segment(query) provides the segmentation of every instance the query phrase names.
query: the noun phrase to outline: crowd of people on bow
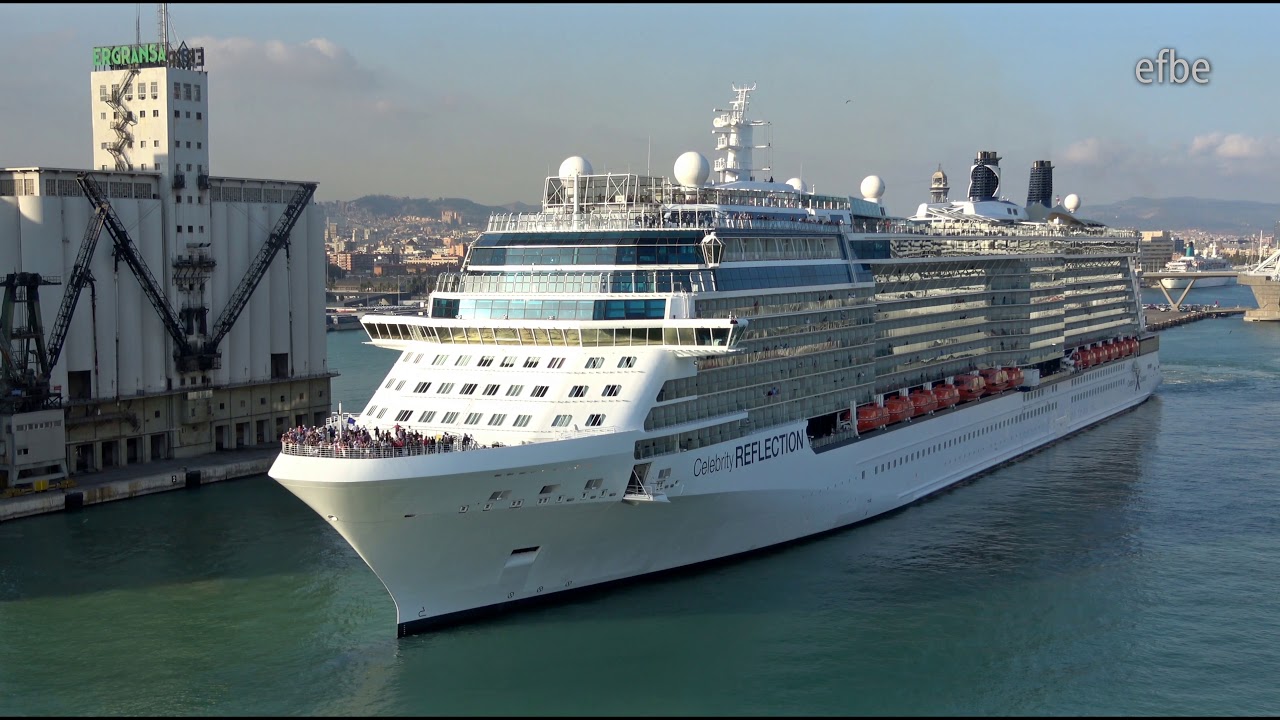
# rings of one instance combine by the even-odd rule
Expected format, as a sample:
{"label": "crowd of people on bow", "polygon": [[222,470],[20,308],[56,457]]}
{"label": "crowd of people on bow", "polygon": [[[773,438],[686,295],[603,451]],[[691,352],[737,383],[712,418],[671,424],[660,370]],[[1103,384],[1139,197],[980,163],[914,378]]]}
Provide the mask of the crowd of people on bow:
{"label": "crowd of people on bow", "polygon": [[382,430],[374,426],[372,430],[352,424],[333,422],[321,427],[308,427],[300,425],[286,430],[281,437],[282,444],[296,446],[303,455],[310,448],[340,453],[345,452],[358,455],[367,452],[378,455],[415,454],[425,454],[476,449],[483,447],[469,434],[456,435],[449,433],[430,435],[396,424],[392,429]]}

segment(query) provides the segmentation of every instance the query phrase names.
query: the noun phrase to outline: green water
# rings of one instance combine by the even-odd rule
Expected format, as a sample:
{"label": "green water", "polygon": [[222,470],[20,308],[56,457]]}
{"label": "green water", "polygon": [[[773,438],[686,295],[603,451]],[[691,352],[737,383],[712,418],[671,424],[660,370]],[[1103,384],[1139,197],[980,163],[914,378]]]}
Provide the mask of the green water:
{"label": "green water", "polygon": [[[264,476],[0,524],[0,715],[825,714],[1266,715],[1280,713],[1280,485],[1268,459],[1280,421],[1280,326],[1248,324],[1238,318],[1199,322],[1161,333],[1165,385],[1139,409],[953,490],[876,522],[787,549],[688,574],[635,584],[464,627],[396,640],[393,604],[373,574],[320,518]],[[362,346],[360,332],[329,334],[335,401],[362,406],[397,354]]]}

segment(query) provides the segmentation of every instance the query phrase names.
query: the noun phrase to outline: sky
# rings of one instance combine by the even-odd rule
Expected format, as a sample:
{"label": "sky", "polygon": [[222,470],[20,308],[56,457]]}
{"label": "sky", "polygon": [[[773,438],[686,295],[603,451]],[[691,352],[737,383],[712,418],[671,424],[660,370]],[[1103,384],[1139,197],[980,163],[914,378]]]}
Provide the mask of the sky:
{"label": "sky", "polygon": [[[1053,161],[1055,194],[1077,193],[1085,207],[1133,198],[1179,196],[1277,202],[1280,98],[1270,73],[1280,69],[1280,43],[1273,41],[1280,5],[946,5],[650,4],[605,5],[170,4],[172,40],[206,48],[212,175],[318,181],[317,200],[348,200],[371,194],[465,198],[488,205],[539,201],[544,179],[571,155],[585,156],[597,172],[638,172],[671,177],[676,157],[692,149],[714,161],[713,109],[729,107],[732,85],[756,85],[748,115],[772,124],[756,138],[773,146],[755,157],[779,181],[800,175],[820,194],[855,195],[864,176],[878,174],[886,185],[884,201],[891,214],[909,214],[928,197],[929,177],[940,163],[950,180],[952,200],[963,197],[976,150],[995,150],[1002,159],[1002,195],[1024,203],[1032,160]],[[140,15],[142,42],[157,39],[157,4],[7,4],[0,28],[0,167],[87,167],[91,164],[92,47],[133,43]],[[1166,47],[1186,61],[1208,60],[1208,84],[1138,83],[1135,67]]]}

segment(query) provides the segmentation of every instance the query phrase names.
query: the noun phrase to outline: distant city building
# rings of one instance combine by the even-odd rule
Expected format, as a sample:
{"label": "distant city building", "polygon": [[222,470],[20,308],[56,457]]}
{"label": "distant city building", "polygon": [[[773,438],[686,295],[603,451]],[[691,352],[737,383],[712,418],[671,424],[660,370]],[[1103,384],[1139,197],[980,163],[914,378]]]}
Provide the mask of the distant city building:
{"label": "distant city building", "polygon": [[1145,231],[1141,233],[1141,239],[1139,245],[1139,259],[1140,269],[1144,272],[1160,272],[1164,271],[1166,263],[1173,258],[1177,251],[1175,247],[1175,239],[1170,231]]}
{"label": "distant city building", "polygon": [[333,263],[347,272],[358,273],[368,273],[373,271],[374,265],[374,255],[367,253],[362,253],[343,252],[334,254]]}
{"label": "distant city building", "polygon": [[416,273],[437,270],[457,269],[461,267],[462,257],[446,255],[424,255],[404,260],[404,266],[407,271]]}

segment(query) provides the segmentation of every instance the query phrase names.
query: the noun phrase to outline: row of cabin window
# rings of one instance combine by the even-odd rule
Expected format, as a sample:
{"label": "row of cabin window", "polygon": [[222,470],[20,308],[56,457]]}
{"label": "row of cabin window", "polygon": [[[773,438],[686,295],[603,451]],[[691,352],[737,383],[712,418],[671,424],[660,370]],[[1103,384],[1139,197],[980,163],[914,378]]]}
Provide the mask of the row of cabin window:
{"label": "row of cabin window", "polygon": [[[597,369],[603,367],[604,357],[590,357],[585,364],[585,369]],[[634,367],[637,359],[635,356],[626,356],[619,359],[617,368],[629,368]],[[421,361],[423,354],[406,351],[401,358],[401,362],[409,362],[410,357],[413,357],[412,362],[417,363]],[[482,356],[476,365],[482,368],[492,366],[496,356]],[[504,356],[498,367],[514,367],[517,360],[516,356]],[[562,368],[566,358],[556,357],[549,360],[548,367],[552,369]],[[539,365],[541,358],[535,357],[528,357],[523,364],[523,368],[535,368]],[[454,366],[464,366],[469,364],[472,356],[468,355],[457,356]],[[432,365],[442,365],[446,363],[449,356],[445,354],[436,355]]]}
{"label": "row of cabin window", "polygon": [[[920,459],[941,450],[975,439],[996,429],[1007,427],[1056,409],[1056,402],[1049,406],[1043,406],[1032,411],[1023,413],[1015,418],[1009,418],[967,434],[945,440],[930,447],[908,454],[897,459],[880,464],[875,467],[874,473],[879,473],[906,463]],[[1114,388],[1097,388],[1101,391]],[[1073,396],[1074,401],[1081,396]]]}
{"label": "row of cabin window", "polygon": [[[585,385],[574,385],[569,392],[568,397],[573,398],[585,397],[589,388]],[[621,385],[617,384],[605,385],[601,397],[616,397],[620,392]],[[383,389],[391,389],[394,383],[394,391],[400,391],[408,381],[402,380],[397,383],[395,379],[390,378]],[[524,385],[513,385],[508,386],[506,397],[517,397],[522,393]],[[478,383],[465,383],[458,394],[465,395],[472,395],[478,387]],[[547,385],[536,385],[530,396],[539,398],[544,397],[549,389]],[[412,391],[416,393],[426,393],[432,387],[432,382],[424,381],[418,383]],[[455,383],[442,383],[437,387],[436,394],[447,394],[452,392]],[[500,384],[487,384],[483,396],[495,396],[500,388]]]}
{"label": "row of cabin window", "polygon": [[[566,427],[572,423],[572,415],[566,414],[556,415],[552,423],[552,427]],[[495,413],[490,415],[487,425],[495,427],[503,425],[507,417],[507,413]],[[589,427],[597,427],[602,425],[604,420],[604,414],[590,414],[585,424]],[[517,415],[513,423],[513,427],[527,427],[532,419],[532,415],[523,414]],[[420,413],[417,422],[422,423],[432,423],[438,411],[428,410]],[[443,413],[440,424],[453,424],[460,413],[457,410]],[[468,414],[463,424],[470,425],[478,425],[484,414],[474,412]],[[394,422],[407,422],[412,415],[413,410],[402,410],[394,418]],[[389,409],[385,407],[379,411],[377,406],[371,406],[365,415],[370,416],[377,410],[376,419],[382,419]]]}

